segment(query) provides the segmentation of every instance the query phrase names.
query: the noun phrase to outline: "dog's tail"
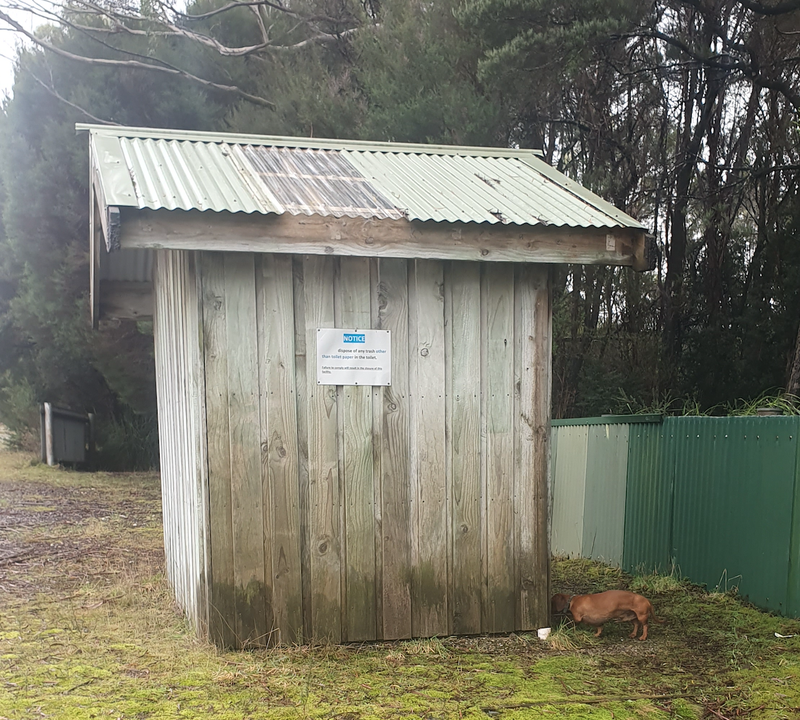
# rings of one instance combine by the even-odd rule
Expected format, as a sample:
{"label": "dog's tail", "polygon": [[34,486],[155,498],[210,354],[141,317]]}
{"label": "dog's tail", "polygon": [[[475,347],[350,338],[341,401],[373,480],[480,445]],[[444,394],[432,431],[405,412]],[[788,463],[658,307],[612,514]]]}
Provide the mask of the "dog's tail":
{"label": "dog's tail", "polygon": [[650,619],[659,624],[664,624],[666,621],[663,619],[659,619],[655,614],[654,609],[651,604],[649,615]]}

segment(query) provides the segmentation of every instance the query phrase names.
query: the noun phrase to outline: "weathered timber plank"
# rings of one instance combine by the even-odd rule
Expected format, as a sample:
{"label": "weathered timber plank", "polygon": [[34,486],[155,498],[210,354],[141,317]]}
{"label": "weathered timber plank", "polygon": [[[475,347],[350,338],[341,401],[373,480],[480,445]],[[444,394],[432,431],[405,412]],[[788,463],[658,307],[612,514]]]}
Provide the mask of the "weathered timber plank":
{"label": "weathered timber plank", "polygon": [[317,327],[334,327],[333,258],[310,256],[304,258],[304,296],[306,331],[306,371],[308,426],[309,503],[308,507],[310,554],[311,622],[312,637],[318,641],[340,642],[342,638],[341,627],[341,562],[340,495],[337,438],[337,395],[335,386],[317,385],[316,359]]}
{"label": "weathered timber plank", "polygon": [[205,477],[203,466],[205,437],[201,432],[201,402],[202,386],[197,383],[202,374],[199,350],[198,305],[197,301],[195,272],[192,252],[184,252],[182,259],[184,277],[181,303],[183,323],[182,340],[188,380],[182,389],[183,401],[186,411],[186,501],[191,529],[190,535],[192,563],[187,569],[187,584],[190,589],[191,599],[190,621],[194,629],[201,637],[205,637],[207,628],[207,610],[205,594],[201,581],[206,572],[205,539]]}
{"label": "weathered timber plank", "polygon": [[173,390],[173,417],[172,421],[176,444],[175,484],[178,492],[176,496],[179,516],[179,543],[180,553],[177,565],[180,578],[181,596],[179,601],[190,622],[193,622],[193,599],[194,584],[189,574],[196,560],[194,541],[197,528],[192,521],[192,502],[191,483],[193,476],[191,465],[193,459],[189,447],[191,436],[189,425],[187,392],[189,381],[189,373],[187,352],[185,290],[187,281],[186,252],[171,252],[171,260],[173,271],[172,296],[173,300],[173,353],[171,359],[175,372],[172,376],[176,384]]}
{"label": "weathered timber plank", "polygon": [[[343,456],[343,489],[345,553],[345,639],[349,641],[374,640],[376,635],[374,501],[372,431],[372,387],[343,386],[341,390],[342,398],[342,435],[340,439]],[[337,286],[338,325],[345,328],[371,328],[370,283],[370,260],[361,258],[341,258]]]}
{"label": "weathered timber plank", "polygon": [[410,325],[409,358],[410,384],[413,394],[412,412],[413,434],[411,458],[414,550],[412,581],[412,634],[419,637],[447,634],[449,629],[447,544],[449,512],[447,498],[445,444],[445,365],[443,287],[443,264],[437,261],[415,260],[410,271],[409,308]]}
{"label": "weathered timber plank", "polygon": [[260,417],[258,393],[258,359],[254,255],[227,253],[224,257],[224,285],[226,296],[226,328],[228,363],[228,390],[229,436],[231,452],[231,494],[234,558],[234,581],[238,639],[242,646],[264,645],[273,626],[271,588],[266,583],[264,521],[260,453]]}
{"label": "weathered timber plank", "polygon": [[233,541],[231,506],[231,465],[228,420],[228,371],[226,321],[226,304],[222,255],[202,252],[197,260],[202,292],[201,300],[202,306],[203,350],[206,392],[209,512],[212,519],[210,526],[211,566],[209,596],[209,633],[212,641],[225,647],[234,647],[237,643],[235,620]]}
{"label": "weathered timber plank", "polygon": [[169,252],[164,258],[164,265],[166,269],[166,284],[168,297],[166,298],[167,314],[166,322],[168,330],[166,366],[166,390],[167,414],[169,418],[168,441],[169,458],[167,480],[170,486],[170,513],[171,517],[173,558],[171,563],[172,581],[179,603],[183,601],[183,586],[180,568],[180,559],[183,555],[182,541],[183,535],[179,478],[179,465],[180,453],[179,449],[180,435],[176,414],[177,404],[177,388],[182,379],[179,375],[175,366],[178,355],[176,322],[175,315],[179,299],[175,296],[176,272],[174,261],[175,253]]}
{"label": "weathered timber plank", "polygon": [[448,439],[451,508],[452,576],[452,632],[459,634],[476,634],[481,632],[481,528],[480,389],[481,352],[480,321],[480,265],[476,263],[451,263],[445,275],[450,342],[451,384],[449,388]]}
{"label": "weathered timber plank", "polygon": [[194,467],[195,456],[189,451],[192,440],[191,416],[189,408],[191,401],[188,390],[189,366],[186,315],[189,309],[186,305],[187,266],[186,253],[168,252],[161,255],[159,266],[161,278],[161,319],[157,331],[160,348],[160,408],[165,419],[160,428],[163,433],[160,444],[164,451],[164,462],[162,466],[162,495],[165,499],[165,541],[170,577],[176,601],[192,625],[197,627],[196,575],[198,562],[196,541],[198,529],[193,520],[195,497],[193,493]]}
{"label": "weathered timber plank", "polygon": [[[383,640],[383,549],[382,500],[382,467],[384,386],[371,387],[372,448],[373,500],[374,593],[375,597],[375,640]],[[381,329],[379,290],[380,276],[380,260],[372,257],[369,261],[370,277],[370,319],[372,328]]]}
{"label": "weathered timber plank", "polygon": [[552,269],[540,266],[534,269],[535,295],[534,353],[533,362],[536,369],[533,404],[535,421],[534,472],[535,499],[534,532],[535,544],[534,555],[538,582],[535,593],[529,600],[531,623],[540,627],[549,625],[550,607],[549,484],[551,396],[552,380]]}
{"label": "weathered timber plank", "polygon": [[[109,207],[106,201],[104,191],[104,184],[100,176],[99,166],[94,158],[90,158],[90,185],[93,189],[96,203],[98,209],[96,221],[100,224],[105,245],[109,248],[112,244],[112,229],[109,225]],[[92,148],[92,154],[94,155],[96,151]]]}
{"label": "weathered timber plank", "polygon": [[194,210],[180,213],[122,208],[123,216],[121,244],[124,249],[136,247],[341,255],[393,257],[502,262],[570,263],[623,265],[645,270],[645,230],[630,228],[595,228],[539,227],[477,223],[446,223],[399,220],[280,215],[270,216],[240,213],[206,213]]}
{"label": "weathered timber plank", "polygon": [[517,475],[515,491],[516,521],[516,568],[518,595],[517,630],[530,630],[547,624],[549,616],[549,560],[547,542],[547,486],[550,379],[551,324],[549,274],[546,267],[532,265],[517,269],[517,294],[516,332],[519,351],[519,391],[517,417]]}
{"label": "weathered timber plank", "polygon": [[[163,257],[166,253],[159,253],[155,279],[158,295],[158,315],[154,319],[154,341],[155,350],[157,403],[159,415],[169,418],[169,386],[164,379],[168,377],[167,364],[168,346],[171,327],[168,308],[168,294],[165,288],[168,283],[167,268]],[[162,427],[159,423],[159,445],[161,489],[163,498],[171,498],[173,494],[171,483],[171,474],[165,471],[172,464],[171,422],[168,427]],[[170,499],[163,503],[163,516],[166,568],[168,580],[172,586],[174,554],[172,547],[174,542],[173,517]]]}
{"label": "weathered timber plank", "polygon": [[271,574],[273,605],[274,629],[278,632],[271,642],[294,644],[303,639],[300,531],[300,512],[295,364],[295,348],[292,257],[266,254],[260,257],[257,267],[257,281],[259,340],[258,350],[262,411],[262,462],[264,471],[265,533],[266,538],[265,561]]}
{"label": "weathered timber plank", "polygon": [[255,363],[257,375],[256,380],[258,411],[258,431],[260,495],[262,525],[264,594],[269,603],[269,622],[266,626],[263,639],[258,643],[271,647],[280,643],[280,631],[278,627],[280,608],[276,607],[273,560],[274,552],[273,503],[269,461],[269,441],[272,428],[269,415],[269,396],[270,388],[267,367],[271,351],[279,353],[279,349],[271,347],[268,325],[272,318],[268,301],[264,296],[272,290],[264,280],[263,255],[253,255],[253,269],[255,336]]}
{"label": "weathered timber plank", "polygon": [[90,210],[89,215],[90,261],[90,317],[92,329],[97,329],[100,315],[99,307],[100,259],[100,247],[102,242],[98,208],[96,194],[92,183],[93,173],[90,166]]}
{"label": "weathered timber plank", "polygon": [[514,268],[509,263],[483,267],[483,290],[482,325],[484,329],[482,345],[484,354],[482,410],[485,442],[484,447],[486,546],[485,556],[486,596],[484,603],[483,632],[511,632],[515,627],[516,600],[514,567],[514,439],[513,428],[514,406]]}
{"label": "weathered timber plank", "polygon": [[192,372],[191,387],[187,389],[190,395],[193,417],[193,441],[195,464],[194,480],[196,504],[195,508],[198,531],[197,541],[199,557],[198,575],[194,579],[198,587],[198,635],[204,639],[208,639],[210,617],[209,612],[210,542],[209,534],[210,522],[208,499],[208,473],[205,376],[202,352],[202,326],[201,287],[197,269],[197,260],[199,253],[193,252],[189,256],[190,275],[186,305],[189,312],[189,321],[187,338]]}
{"label": "weathered timber plank", "polygon": [[378,309],[380,328],[392,332],[392,351],[391,386],[383,388],[380,468],[382,581],[382,629],[384,640],[412,637],[411,606],[411,519],[410,515],[411,493],[409,466],[409,424],[408,261],[395,259],[381,259],[379,267]]}
{"label": "weathered timber plank", "polygon": [[173,442],[171,436],[174,424],[171,415],[172,400],[168,360],[171,352],[169,346],[172,335],[170,292],[170,277],[167,251],[157,252],[154,279],[155,303],[158,311],[154,319],[154,357],[156,368],[156,381],[157,403],[159,417],[165,418],[159,423],[159,450],[161,471],[160,475],[163,504],[163,525],[167,578],[177,595],[177,589],[174,583],[174,566],[176,555],[174,548],[175,538],[173,506],[175,495],[172,485]]}
{"label": "weathered timber plank", "polygon": [[298,458],[300,534],[302,609],[303,638],[309,640],[312,636],[311,607],[310,510],[309,488],[310,484],[309,474],[308,421],[309,409],[306,364],[306,325],[303,257],[292,255],[293,307],[294,315],[295,389],[296,393]]}

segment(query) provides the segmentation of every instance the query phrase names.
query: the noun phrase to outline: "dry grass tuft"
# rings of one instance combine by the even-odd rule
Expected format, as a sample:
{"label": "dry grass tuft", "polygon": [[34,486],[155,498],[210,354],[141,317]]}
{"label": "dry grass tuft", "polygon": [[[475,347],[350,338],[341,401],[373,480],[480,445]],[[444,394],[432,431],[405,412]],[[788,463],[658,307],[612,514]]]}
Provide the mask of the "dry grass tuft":
{"label": "dry grass tuft", "polygon": [[403,649],[406,654],[412,656],[424,655],[423,656],[447,657],[450,653],[440,638],[427,638],[408,641],[402,644]]}
{"label": "dry grass tuft", "polygon": [[546,642],[552,650],[563,651],[575,651],[580,645],[574,640],[574,628],[569,628],[565,625],[561,625],[552,631]]}

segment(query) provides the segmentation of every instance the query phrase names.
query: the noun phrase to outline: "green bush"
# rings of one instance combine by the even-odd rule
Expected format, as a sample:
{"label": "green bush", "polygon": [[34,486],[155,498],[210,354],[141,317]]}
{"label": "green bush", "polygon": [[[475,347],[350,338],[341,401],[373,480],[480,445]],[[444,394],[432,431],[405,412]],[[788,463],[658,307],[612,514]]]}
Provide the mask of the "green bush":
{"label": "green bush", "polygon": [[159,467],[158,426],[156,414],[138,414],[126,408],[115,418],[97,418],[95,422],[96,450],[93,462],[96,468],[108,471],[134,471],[155,469]]}

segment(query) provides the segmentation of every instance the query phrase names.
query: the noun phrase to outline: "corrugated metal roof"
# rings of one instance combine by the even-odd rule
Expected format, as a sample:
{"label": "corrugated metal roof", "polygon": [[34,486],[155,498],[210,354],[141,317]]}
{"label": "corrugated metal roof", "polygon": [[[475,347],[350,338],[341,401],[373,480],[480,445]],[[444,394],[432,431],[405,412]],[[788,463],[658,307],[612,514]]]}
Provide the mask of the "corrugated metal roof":
{"label": "corrugated metal roof", "polygon": [[547,165],[532,150],[521,150],[320,140],[81,125],[77,127],[91,132],[95,170],[106,206],[146,208],[356,217],[574,227],[643,227],[640,223]]}

